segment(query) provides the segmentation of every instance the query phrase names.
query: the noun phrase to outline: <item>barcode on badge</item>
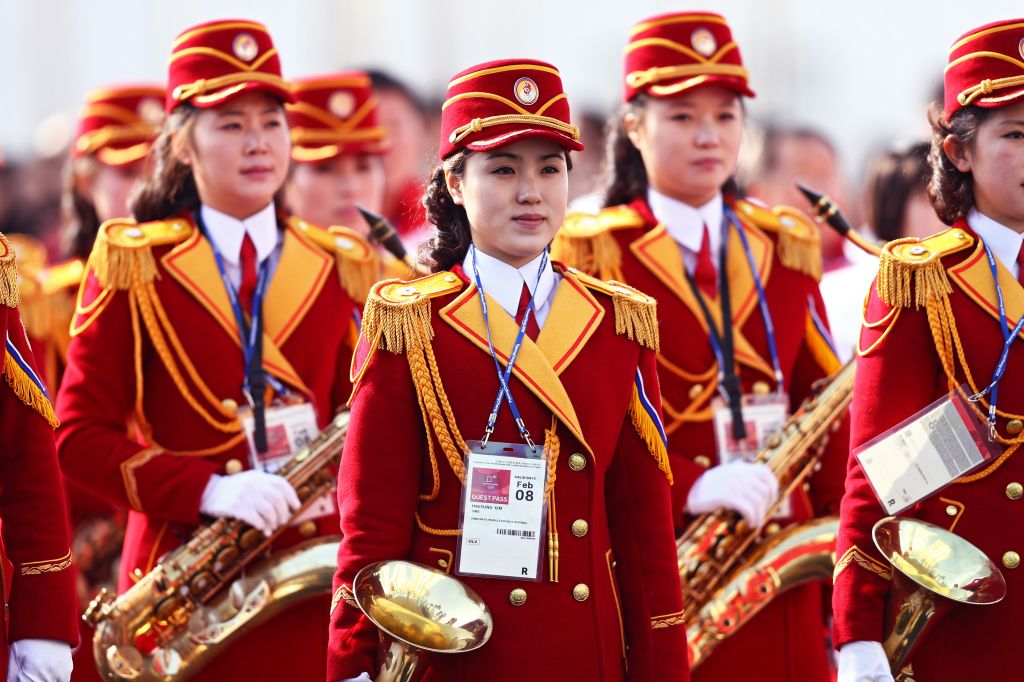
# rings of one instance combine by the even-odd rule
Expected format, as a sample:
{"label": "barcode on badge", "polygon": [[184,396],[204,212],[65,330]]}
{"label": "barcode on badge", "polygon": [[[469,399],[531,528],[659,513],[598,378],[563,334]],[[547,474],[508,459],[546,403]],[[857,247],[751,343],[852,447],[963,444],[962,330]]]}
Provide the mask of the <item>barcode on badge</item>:
{"label": "barcode on badge", "polygon": [[495,532],[499,535],[520,537],[526,539],[532,539],[536,537],[536,532],[531,530],[521,530],[501,528],[497,528]]}

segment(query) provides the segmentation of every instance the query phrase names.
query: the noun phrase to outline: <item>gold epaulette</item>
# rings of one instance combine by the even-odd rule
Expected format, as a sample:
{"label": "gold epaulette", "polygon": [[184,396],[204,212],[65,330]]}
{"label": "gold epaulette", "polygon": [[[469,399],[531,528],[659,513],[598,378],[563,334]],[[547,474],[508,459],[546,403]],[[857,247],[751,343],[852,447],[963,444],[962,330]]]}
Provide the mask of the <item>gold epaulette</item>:
{"label": "gold epaulette", "polygon": [[20,305],[20,292],[19,279],[15,257],[15,251],[5,236],[0,232],[0,305],[15,308]]}
{"label": "gold epaulette", "polygon": [[913,305],[916,309],[924,306],[930,301],[947,297],[952,290],[941,259],[945,256],[970,248],[975,242],[974,238],[962,229],[953,227],[923,239],[915,238],[903,238],[892,241],[884,246],[880,259],[877,286],[878,295],[883,302],[893,308],[904,308]]}
{"label": "gold epaulette", "polygon": [[822,274],[822,260],[818,230],[811,218],[797,209],[787,206],[779,206],[770,208],[745,200],[737,200],[734,205],[738,215],[760,229],[775,234],[777,238],[777,246],[780,262],[787,268],[801,272],[819,281]]}
{"label": "gold epaulette", "polygon": [[602,280],[570,267],[567,272],[589,289],[612,297],[615,318],[616,334],[625,335],[630,339],[657,352],[660,348],[657,315],[657,303],[655,299],[628,285],[614,280]]}
{"label": "gold epaulette", "polygon": [[585,272],[603,279],[623,279],[621,271],[621,250],[613,235],[614,230],[644,227],[645,219],[630,207],[624,205],[606,208],[595,214],[571,212],[567,215],[552,245],[552,258]]}
{"label": "gold epaulette", "polygon": [[127,290],[137,285],[153,282],[158,273],[151,247],[179,243],[188,238],[194,228],[184,218],[138,223],[126,217],[105,222],[100,227],[90,260],[90,266],[95,273],[100,285],[107,289]]}
{"label": "gold epaulette", "polygon": [[363,236],[349,228],[341,226],[332,226],[326,229],[292,216],[289,220],[290,225],[323,249],[334,255],[341,286],[353,300],[361,304],[365,301],[373,284],[380,280],[382,275],[382,263],[376,252]]}
{"label": "gold epaulette", "polygon": [[362,335],[380,348],[396,353],[403,353],[421,348],[429,344],[433,337],[433,331],[430,321],[430,299],[439,296],[458,291],[463,287],[462,281],[451,272],[443,271],[412,281],[386,280],[375,284],[371,289],[365,305],[361,330]]}

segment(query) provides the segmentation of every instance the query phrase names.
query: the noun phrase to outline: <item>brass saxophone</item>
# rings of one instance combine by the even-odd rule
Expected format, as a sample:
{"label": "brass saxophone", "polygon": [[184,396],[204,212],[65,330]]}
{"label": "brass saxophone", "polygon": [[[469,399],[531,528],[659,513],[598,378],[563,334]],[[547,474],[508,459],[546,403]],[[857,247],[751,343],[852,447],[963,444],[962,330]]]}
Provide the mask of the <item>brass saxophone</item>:
{"label": "brass saxophone", "polygon": [[764,529],[773,512],[816,471],[829,434],[845,412],[852,398],[856,363],[852,360],[836,372],[819,392],[806,400],[779,431],[771,436],[755,460],[769,466],[779,481],[779,500],[770,510],[763,525],[751,528],[738,513],[723,508],[696,518],[677,542],[677,557],[685,608],[684,615],[690,653],[691,669],[698,667],[720,642],[746,623],[772,599],[784,591],[810,580],[830,580],[833,569],[838,518],[826,517],[796,526],[763,541]]}
{"label": "brass saxophone", "polygon": [[[105,680],[185,680],[197,672],[238,636],[296,602],[330,591],[336,564],[338,538],[315,538],[268,557],[271,542],[288,526],[282,526],[270,538],[239,520],[220,518],[198,529],[188,542],[166,554],[155,568],[117,598],[104,589],[86,611],[82,618],[96,629],[92,645],[98,669]],[[340,459],[349,420],[348,412],[341,412],[313,442],[296,452],[278,473],[293,485],[302,504],[296,516],[321,496],[334,490],[335,480],[331,465]]]}

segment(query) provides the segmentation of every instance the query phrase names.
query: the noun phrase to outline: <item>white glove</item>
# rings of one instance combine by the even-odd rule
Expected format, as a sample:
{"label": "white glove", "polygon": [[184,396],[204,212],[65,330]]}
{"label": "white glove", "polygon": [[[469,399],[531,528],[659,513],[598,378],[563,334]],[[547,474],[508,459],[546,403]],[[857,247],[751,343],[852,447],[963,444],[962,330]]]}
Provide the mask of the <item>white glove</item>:
{"label": "white glove", "polygon": [[837,682],[893,682],[893,678],[888,660],[880,642],[874,641],[856,641],[845,644],[840,648],[838,662],[838,673]]}
{"label": "white glove", "polygon": [[73,666],[71,646],[66,642],[40,639],[22,639],[11,643],[9,665],[6,679],[10,682],[66,682],[70,680]]}
{"label": "white glove", "polygon": [[256,470],[250,470],[227,476],[213,475],[205,488],[200,503],[200,512],[215,517],[229,517],[241,520],[269,536],[275,529],[289,521],[293,512],[301,506],[295,490],[283,477]]}
{"label": "white glove", "polygon": [[347,678],[337,681],[340,682],[373,682],[367,673],[364,672],[359,676],[355,678]]}
{"label": "white glove", "polygon": [[777,479],[766,464],[736,461],[712,467],[699,477],[690,490],[687,501],[687,513],[699,514],[725,507],[740,513],[750,526],[758,526],[763,522],[770,507],[777,500],[779,492]]}

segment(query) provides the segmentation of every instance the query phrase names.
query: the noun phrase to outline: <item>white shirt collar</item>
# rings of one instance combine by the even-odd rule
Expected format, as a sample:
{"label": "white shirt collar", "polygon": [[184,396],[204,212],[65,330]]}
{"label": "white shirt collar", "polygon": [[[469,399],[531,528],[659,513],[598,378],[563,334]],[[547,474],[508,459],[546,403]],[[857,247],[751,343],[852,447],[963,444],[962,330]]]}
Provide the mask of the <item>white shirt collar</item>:
{"label": "white shirt collar", "polygon": [[1024,236],[1005,226],[978,211],[976,208],[972,208],[967,215],[967,222],[970,227],[992,251],[997,260],[1009,271],[1016,276],[1020,273],[1017,259],[1021,246],[1024,241]]}
{"label": "white shirt collar", "polygon": [[652,188],[648,188],[648,204],[653,214],[665,228],[674,241],[693,253],[699,252],[703,236],[703,227],[707,225],[711,250],[714,258],[720,252],[722,240],[722,227],[724,210],[722,197],[720,193],[703,205],[695,207],[657,192]]}
{"label": "white shirt collar", "polygon": [[229,265],[238,265],[240,261],[240,252],[244,234],[248,233],[256,249],[257,263],[260,263],[273,252],[278,242],[279,236],[274,202],[270,202],[264,209],[242,220],[230,216],[206,205],[200,206],[200,213],[209,238],[214,242]]}
{"label": "white shirt collar", "polygon": [[557,283],[555,274],[549,258],[546,262],[538,284],[537,276],[543,253],[518,269],[477,249],[471,248],[464,259],[463,268],[470,280],[475,283],[473,264],[474,252],[476,256],[476,265],[485,293],[499,304],[513,319],[517,312],[524,282],[534,296],[534,307],[538,314],[550,298]]}

